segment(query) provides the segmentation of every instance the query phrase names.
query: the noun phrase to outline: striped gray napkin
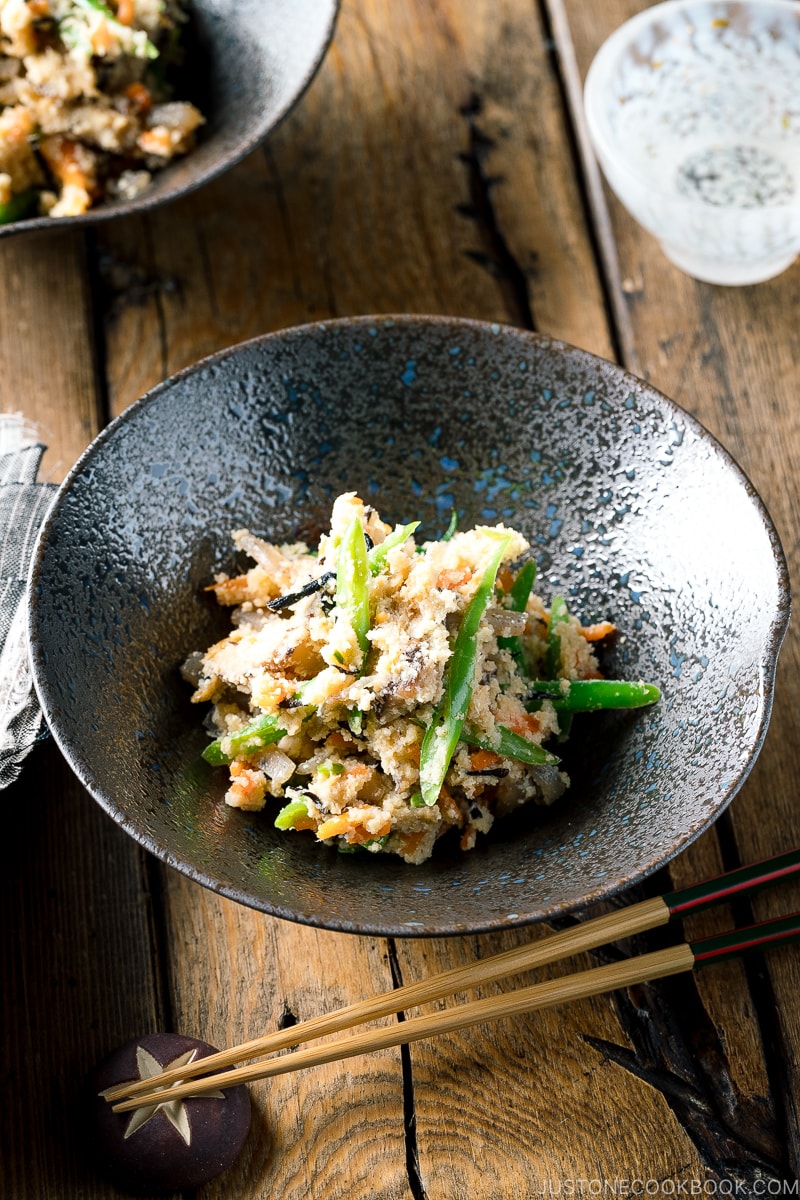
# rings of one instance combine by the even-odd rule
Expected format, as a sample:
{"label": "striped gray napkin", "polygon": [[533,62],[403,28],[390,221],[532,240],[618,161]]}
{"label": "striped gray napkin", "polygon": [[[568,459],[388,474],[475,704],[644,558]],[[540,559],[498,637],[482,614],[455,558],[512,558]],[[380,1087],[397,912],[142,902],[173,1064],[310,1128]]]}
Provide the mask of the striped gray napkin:
{"label": "striped gray napkin", "polygon": [[44,734],[42,715],[33,686],[28,643],[26,583],[31,556],[39,529],[53,499],[56,485],[36,482],[40,463],[45,447],[35,440],[35,434],[18,414],[0,414],[0,788],[8,786],[19,774],[24,759],[38,738]]}

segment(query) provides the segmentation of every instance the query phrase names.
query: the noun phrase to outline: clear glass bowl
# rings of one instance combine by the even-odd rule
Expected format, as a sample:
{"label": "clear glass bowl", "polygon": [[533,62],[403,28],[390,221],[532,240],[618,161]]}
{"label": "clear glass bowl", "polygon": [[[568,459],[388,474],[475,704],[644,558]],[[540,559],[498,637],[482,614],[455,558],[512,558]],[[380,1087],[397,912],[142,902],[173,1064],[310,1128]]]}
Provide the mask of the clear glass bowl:
{"label": "clear glass bowl", "polygon": [[584,99],[590,138],[602,169],[613,191],[638,222],[658,238],[667,257],[690,276],[717,284],[740,285],[762,281],[785,271],[800,250],[800,6],[790,0],[670,0],[641,12],[619,28],[600,48],[586,78]]}

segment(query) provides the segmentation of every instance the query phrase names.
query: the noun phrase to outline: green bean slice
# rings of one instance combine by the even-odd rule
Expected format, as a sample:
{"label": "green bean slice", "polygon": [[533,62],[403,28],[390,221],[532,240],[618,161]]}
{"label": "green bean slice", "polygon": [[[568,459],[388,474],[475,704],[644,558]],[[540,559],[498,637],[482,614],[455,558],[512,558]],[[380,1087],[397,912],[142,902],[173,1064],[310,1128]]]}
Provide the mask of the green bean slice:
{"label": "green bean slice", "polygon": [[422,743],[420,765],[420,788],[425,804],[430,806],[436,803],[454,752],[460,738],[471,699],[477,655],[477,633],[485,611],[493,595],[496,577],[511,540],[511,535],[502,535],[492,532],[488,535],[499,539],[499,545],[485,569],[478,587],[463,616],[446,672],[443,695],[434,712]]}
{"label": "green bean slice", "polygon": [[478,748],[493,752],[502,757],[516,760],[527,764],[536,765],[544,764],[555,765],[559,763],[560,759],[539,745],[527,739],[504,726],[497,726],[500,741],[495,745],[487,736],[466,723],[461,734],[461,741]]}
{"label": "green bean slice", "polygon": [[30,189],[13,195],[7,202],[0,204],[0,225],[11,223],[31,215],[35,207],[36,201],[36,192]]}
{"label": "green bean slice", "polygon": [[645,683],[602,679],[604,680],[546,681],[535,681],[530,685],[533,692],[532,703],[538,705],[541,701],[535,697],[551,699],[555,709],[561,713],[588,712],[607,709],[629,709],[647,706],[657,702],[661,695],[660,689],[654,685]]}
{"label": "green bean slice", "polygon": [[379,574],[386,562],[389,551],[402,544],[411,536],[420,525],[419,520],[403,526],[389,534],[385,540],[368,551],[367,558],[372,575]]}
{"label": "green bean slice", "polygon": [[[537,573],[537,563],[533,560],[528,560],[520,569],[508,594],[508,609],[519,613],[525,612]],[[519,636],[498,638],[498,646],[509,651],[514,658],[519,668],[524,672],[524,665],[521,640]]]}
{"label": "green bean slice", "polygon": [[277,815],[274,821],[274,826],[281,830],[294,829],[297,820],[308,816],[308,812],[307,805],[302,801],[292,801],[283,807]]}
{"label": "green bean slice", "polygon": [[557,679],[561,671],[561,639],[556,630],[568,621],[569,615],[565,600],[560,596],[555,596],[552,601],[548,626],[547,643],[545,657],[545,672],[548,679]]}
{"label": "green bean slice", "polygon": [[[265,714],[256,718],[237,732],[217,739],[209,744],[203,752],[202,758],[211,765],[224,765],[241,756],[246,756],[254,751],[273,744],[286,735],[286,730],[280,726],[276,717],[270,714]],[[222,750],[223,742],[227,742],[228,752]]]}
{"label": "green bean slice", "polygon": [[353,627],[362,656],[362,669],[365,664],[369,646],[368,634],[370,625],[368,582],[369,578],[368,554],[362,525],[359,517],[354,517],[343,537],[338,549],[336,581],[336,601],[338,606],[348,617]]}

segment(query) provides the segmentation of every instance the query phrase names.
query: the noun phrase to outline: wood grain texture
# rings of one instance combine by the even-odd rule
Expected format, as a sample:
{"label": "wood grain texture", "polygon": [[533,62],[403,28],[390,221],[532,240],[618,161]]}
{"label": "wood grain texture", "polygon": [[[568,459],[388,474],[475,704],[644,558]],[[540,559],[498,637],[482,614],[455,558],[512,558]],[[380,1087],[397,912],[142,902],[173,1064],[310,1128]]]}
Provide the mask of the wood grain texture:
{"label": "wood grain texture", "polygon": [[22,412],[37,425],[42,440],[50,446],[42,467],[43,476],[58,483],[102,425],[104,420],[102,400],[96,392],[92,312],[83,240],[79,233],[57,234],[31,238],[7,239],[0,242],[0,344],[3,358],[0,373],[0,412]]}
{"label": "wood grain texture", "polygon": [[[109,1198],[118,1193],[96,1170],[81,1113],[87,1074],[98,1060],[141,1031],[163,1024],[162,990],[153,950],[153,927],[146,857],[94,804],[79,785],[52,743],[36,749],[20,780],[5,793],[6,833],[2,848],[3,933],[0,942],[0,1054],[5,1100],[0,1132],[0,1194],[13,1200],[86,1195]],[[96,385],[91,294],[82,235],[58,235],[30,240],[7,240],[0,244],[0,408],[24,413],[49,445],[41,474],[59,481],[104,422],[102,395]]]}
{"label": "wood grain texture", "polygon": [[[323,68],[302,103],[263,148],[210,187],[145,218],[106,225],[85,243],[81,234],[0,243],[1,407],[22,410],[45,428],[50,478],[60,478],[103,420],[179,367],[243,338],[300,322],[354,313],[407,311],[452,313],[531,326],[605,355],[617,355],[698,416],[739,459],[765,498],[781,533],[793,574],[800,555],[800,500],[793,470],[800,438],[796,389],[800,352],[788,315],[797,310],[800,267],[759,288],[715,289],[682,276],[603,188],[586,152],[578,88],[592,55],[609,31],[642,5],[633,0],[587,5],[575,0],[413,0],[391,7],[376,0],[344,0],[337,31]],[[691,979],[680,978],[275,1080],[254,1089],[256,1120],[245,1153],[228,1176],[202,1190],[203,1197],[428,1200],[538,1195],[571,1180],[650,1178],[663,1181],[787,1179],[800,1169],[800,1024],[797,952],[789,949],[746,963],[719,964]],[[515,944],[538,931],[472,939],[390,942],[324,933],[271,920],[214,896],[142,855],[87,799],[51,747],[38,753],[9,799],[14,835],[6,844],[6,931],[2,941],[3,1073],[20,1100],[6,1109],[0,1140],[1,1197],[116,1196],[71,1141],[75,1085],[94,1059],[142,1029],[167,1026],[228,1044]],[[649,886],[666,890],[798,843],[800,654],[794,625],[780,663],[775,717],[761,758],[728,814]],[[758,896],[751,906],[759,918],[800,906],[795,885]],[[687,921],[687,934],[698,937],[748,913],[741,907]],[[665,932],[590,956],[582,966],[660,945]]]}
{"label": "wood grain texture", "polygon": [[[391,986],[384,943],[300,927],[254,913],[209,893],[172,872],[166,878],[165,912],[174,1007],[172,1017],[175,1028],[201,1036],[222,1047],[307,1018]],[[291,1080],[279,1079],[253,1087],[255,1114],[247,1151],[227,1176],[208,1188],[208,1196],[239,1194],[304,1198],[310,1195],[338,1197],[373,1194],[391,1200],[407,1195],[403,1125],[403,1089],[399,1052],[389,1052],[309,1071]]]}
{"label": "wood grain texture", "polygon": [[[52,744],[37,749],[25,775],[3,796],[6,807],[6,836],[3,841],[1,878],[4,933],[0,943],[0,1042],[4,1093],[7,1098],[0,1127],[0,1196],[33,1200],[86,1195],[109,1198],[118,1193],[96,1170],[89,1133],[81,1116],[88,1073],[99,1060],[142,1031],[160,1027],[164,1021],[153,946],[148,875],[143,854],[99,809],[83,791]],[[38,782],[35,805],[27,789],[32,772]]]}
{"label": "wood grain texture", "polygon": [[[115,412],[164,374],[211,350],[266,329],[324,316],[361,312],[440,311],[527,324],[608,354],[611,344],[599,276],[571,160],[567,123],[545,29],[532,7],[515,3],[493,4],[417,3],[387,9],[365,0],[345,2],[330,55],[302,106],[260,153],[218,184],[143,222],[144,230],[117,225],[103,230],[101,269],[133,272],[135,303],[123,290],[107,324],[108,389]],[[542,1073],[489,1069],[508,1057],[509,1034],[499,1027],[479,1037],[484,1053],[475,1060],[476,1034],[453,1036],[454,1061],[464,1060],[466,1097],[425,1067],[431,1052],[415,1047],[406,1056],[406,1106],[412,1103],[417,1137],[410,1143],[412,1184],[444,1195],[452,1185],[467,1194],[489,1195],[496,1178],[485,1170],[484,1153],[461,1155],[441,1129],[455,1103],[457,1132],[463,1130],[475,1065],[490,1094],[476,1106],[470,1137],[493,1147],[493,1160],[519,1163],[515,1179],[560,1178],[559,1172],[610,1170],[617,1152],[620,1115],[602,1132],[620,1101],[614,1078],[629,1092],[627,1075],[617,1067],[596,1077],[613,1084],[596,1105],[582,1141],[576,1143],[571,1126],[590,1096],[576,1081],[584,1077],[586,1046],[572,1037],[558,1038],[557,1072],[548,1102],[558,1107],[565,1087],[572,1120],[565,1121],[546,1105],[534,1144],[526,1142],[528,1121],[498,1126],[493,1113],[540,1111]],[[625,1112],[631,1129],[666,1130],[651,1166],[661,1175],[675,1162],[700,1168],[686,1135],[670,1118],[662,1095],[643,1083]],[[173,950],[171,969],[178,1013],[206,1003],[203,977]],[[606,1002],[598,1001],[588,1031],[607,1042],[625,1038]],[[344,1068],[330,1068],[317,1085],[298,1081],[272,1085],[302,1089],[303,1105],[318,1103]],[[169,943],[194,916],[198,901],[190,889],[182,903],[169,904]],[[328,983],[347,976],[363,982],[362,967],[331,956],[323,974]],[[401,1144],[390,1140],[381,1171],[393,1180],[403,1159]],[[550,1121],[557,1121],[564,1138],[537,1172]],[[428,958],[410,942],[397,951],[405,973]],[[461,959],[458,943],[446,943],[436,962],[444,967]],[[246,1037],[241,1010],[232,1025],[222,1022],[231,1041]],[[253,915],[235,912],[230,924],[253,934]],[[317,1195],[335,1194],[335,1177],[317,1176]],[[539,1052],[546,1055],[558,1021],[551,1017]],[[394,1089],[390,1108],[399,1123],[402,1089]],[[360,1087],[381,1068],[365,1061]],[[319,1136],[304,1151],[313,1157],[321,1152]],[[456,1173],[433,1183],[450,1161]],[[588,1051],[595,1070],[603,1054]],[[268,1156],[257,1177],[273,1169]]]}
{"label": "wood grain texture", "polygon": [[[642,374],[698,417],[737,458],[763,497],[782,537],[792,577],[797,571],[799,496],[793,481],[799,431],[796,392],[800,362],[797,340],[783,334],[786,313],[797,300],[800,283],[797,265],[773,281],[749,288],[715,287],[692,280],[673,267],[658,249],[655,239],[639,228],[609,191],[604,192],[618,255],[620,277],[609,279],[627,313]],[[761,967],[729,966],[721,979],[708,976],[700,995],[708,1028],[722,1031],[707,1082],[721,1117],[737,1127],[741,1145],[751,1141],[755,1160],[759,1149],[776,1157],[778,1170],[796,1175],[800,1150],[798,1115],[798,1024],[795,997],[800,975],[798,956],[791,952],[768,955]],[[720,861],[719,836],[727,858],[748,862],[800,843],[800,827],[796,799],[800,775],[794,714],[800,695],[796,620],[791,626],[779,663],[775,713],[760,761],[716,831],[705,836],[671,868],[674,880],[712,873]],[[590,10],[574,0],[552,0],[550,7],[567,18],[582,75],[605,36],[642,6],[621,0]],[[794,884],[752,902],[758,918],[796,908],[800,893]],[[783,1095],[773,1121],[765,1090],[769,1080]],[[742,989],[746,978],[752,992],[746,1000]],[[740,998],[738,1014],[732,1007],[732,996]],[[762,1045],[768,1050],[766,1068],[761,1059]]]}
{"label": "wood grain texture", "polygon": [[[496,1195],[498,1178],[509,1196],[556,1193],[565,1180],[630,1178],[633,1172],[645,1178],[698,1178],[703,1167],[688,1138],[673,1121],[663,1097],[647,1083],[631,1077],[587,1039],[610,1045],[626,1042],[610,1002],[597,998],[413,1046],[412,1055],[420,1179],[427,1197],[469,1195],[488,1199]],[[427,942],[419,963],[419,952],[403,943],[397,948],[404,976],[421,969],[432,971],[455,956],[484,953],[501,938],[483,938],[451,944]],[[568,968],[566,964],[536,973],[536,978],[550,978]],[[569,966],[579,969],[589,963],[581,957]]]}

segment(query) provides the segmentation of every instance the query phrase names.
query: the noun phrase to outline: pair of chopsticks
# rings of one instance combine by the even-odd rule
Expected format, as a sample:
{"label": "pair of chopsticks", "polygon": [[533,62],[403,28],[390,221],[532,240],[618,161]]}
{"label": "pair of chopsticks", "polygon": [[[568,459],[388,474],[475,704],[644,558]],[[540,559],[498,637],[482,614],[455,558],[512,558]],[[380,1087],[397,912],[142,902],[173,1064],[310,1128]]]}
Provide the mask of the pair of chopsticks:
{"label": "pair of chopsticks", "polygon": [[139,1081],[125,1082],[104,1094],[118,1112],[199,1095],[205,1091],[238,1085],[438,1035],[476,1024],[507,1017],[692,970],[696,966],[747,950],[800,941],[800,912],[692,943],[688,942],[612,964],[601,966],[366,1032],[262,1062],[225,1070],[244,1060],[265,1055],[498,980],[667,924],[670,920],[777,883],[800,872],[799,847],[783,855],[736,870],[685,889],[647,900],[485,959],[385,993]]}

